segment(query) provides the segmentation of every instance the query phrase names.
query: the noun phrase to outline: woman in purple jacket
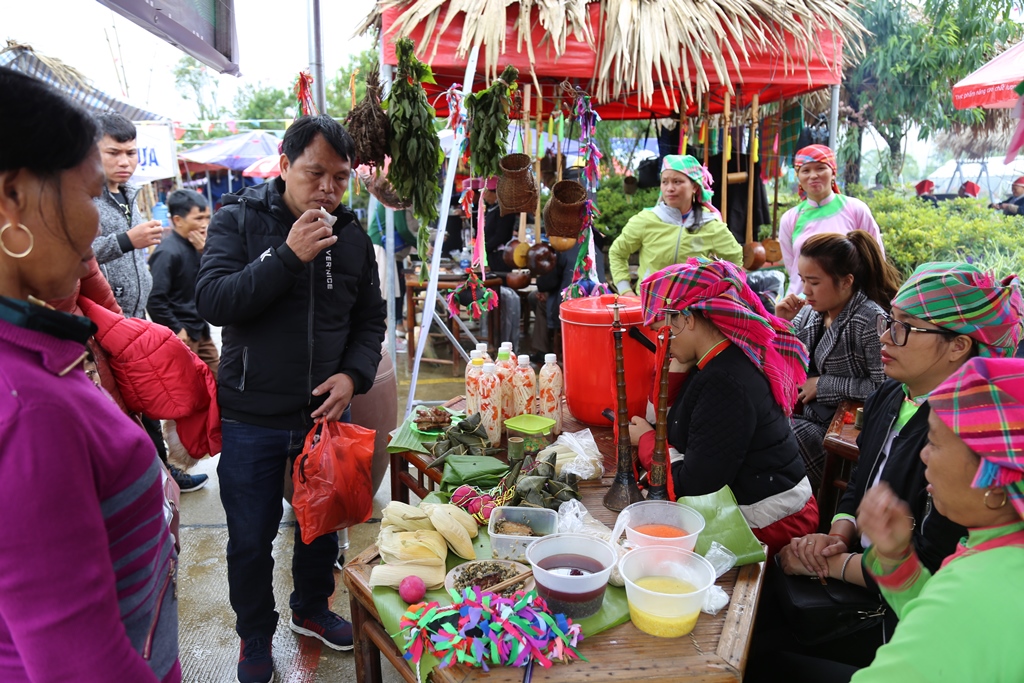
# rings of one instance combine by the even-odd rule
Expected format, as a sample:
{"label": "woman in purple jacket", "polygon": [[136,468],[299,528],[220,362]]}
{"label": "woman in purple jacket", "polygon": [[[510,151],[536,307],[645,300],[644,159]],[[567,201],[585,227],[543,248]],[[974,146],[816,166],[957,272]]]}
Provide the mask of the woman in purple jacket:
{"label": "woman in purple jacket", "polygon": [[117,681],[179,683],[181,678],[177,644],[176,555],[162,512],[161,470],[152,441],[85,375],[86,340],[95,329],[90,320],[48,309],[40,302],[67,297],[88,270],[92,242],[98,233],[98,213],[92,199],[100,194],[104,181],[96,144],[97,128],[91,117],[40,81],[0,67],[0,233],[0,680],[6,683],[74,681],[82,683]]}

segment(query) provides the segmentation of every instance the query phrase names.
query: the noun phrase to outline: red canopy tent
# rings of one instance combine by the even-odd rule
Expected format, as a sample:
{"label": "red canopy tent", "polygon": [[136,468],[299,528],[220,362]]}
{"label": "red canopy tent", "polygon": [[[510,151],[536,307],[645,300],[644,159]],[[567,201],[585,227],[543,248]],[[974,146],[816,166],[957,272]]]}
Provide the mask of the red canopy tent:
{"label": "red canopy tent", "polygon": [[1024,80],[1024,41],[1007,50],[954,85],[953,90],[953,101],[956,109],[966,109],[975,107],[990,108],[1012,108],[1020,98],[1013,89]]}
{"label": "red canopy tent", "polygon": [[[734,52],[737,56],[728,66],[728,78],[735,88],[733,109],[749,106],[753,94],[758,93],[761,104],[798,96],[823,87],[841,83],[843,36],[826,29],[819,29],[814,46],[756,17],[753,23],[760,24],[768,38],[753,46],[749,40],[743,48],[730,39],[719,46],[723,54]],[[531,23],[535,58],[532,64],[526,48],[518,49],[518,5],[514,3],[506,9],[506,48],[499,56],[499,64],[512,64],[520,70],[520,83],[531,83],[531,67],[539,82],[546,112],[550,112],[561,97],[560,83],[566,79],[594,95],[595,109],[603,119],[637,119],[651,116],[667,117],[679,115],[676,99],[687,76],[680,73],[661,78],[655,69],[654,81],[661,86],[661,95],[645,105],[636,89],[608,102],[597,98],[599,55],[596,48],[569,35],[563,55],[556,56],[547,41],[549,33],[535,20]],[[463,80],[468,59],[457,54],[466,15],[458,13],[447,30],[424,38],[424,23],[415,26],[408,34],[417,44],[421,59],[430,64],[438,84],[430,89],[439,95],[449,84]],[[382,34],[384,38],[384,63],[397,65],[394,47],[395,32],[391,30],[405,8],[389,8],[382,13]],[[706,56],[702,64],[710,80],[710,113],[720,112],[727,88],[719,78],[716,83],[714,62]],[[598,27],[601,21],[601,3],[591,3],[587,8],[591,26]],[[439,116],[447,116],[447,103],[441,97],[435,104]],[[696,101],[687,99],[688,115],[698,115]],[[696,90],[697,69],[691,64],[688,78]],[[477,73],[477,82],[484,83],[483,73]]]}

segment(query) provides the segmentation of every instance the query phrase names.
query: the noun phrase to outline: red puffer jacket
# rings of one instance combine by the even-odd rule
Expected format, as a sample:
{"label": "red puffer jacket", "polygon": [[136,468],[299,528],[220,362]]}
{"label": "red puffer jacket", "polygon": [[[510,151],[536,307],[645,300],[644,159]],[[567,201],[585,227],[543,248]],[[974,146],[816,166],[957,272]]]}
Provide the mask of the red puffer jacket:
{"label": "red puffer jacket", "polygon": [[99,328],[95,338],[106,352],[118,389],[128,411],[141,413],[155,419],[176,420],[179,439],[190,455],[196,458],[219,453],[221,449],[220,415],[216,397],[216,383],[208,367],[168,328],[147,320],[124,317],[79,295],[78,303],[82,310]]}

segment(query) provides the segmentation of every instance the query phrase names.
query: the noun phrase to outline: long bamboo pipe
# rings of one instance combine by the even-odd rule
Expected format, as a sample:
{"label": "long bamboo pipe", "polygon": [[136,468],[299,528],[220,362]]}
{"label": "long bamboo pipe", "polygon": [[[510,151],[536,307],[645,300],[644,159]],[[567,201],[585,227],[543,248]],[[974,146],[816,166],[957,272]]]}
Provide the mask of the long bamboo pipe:
{"label": "long bamboo pipe", "polygon": [[[656,410],[655,441],[647,495],[647,500],[668,500],[667,479],[668,475],[667,430],[668,389],[669,369],[672,357],[666,350],[665,356],[661,370],[657,405]],[[665,325],[661,343],[666,344],[670,343],[668,332],[669,328]]]}
{"label": "long bamboo pipe", "polygon": [[630,442],[628,426],[629,422],[627,403],[623,348],[623,328],[620,318],[620,309],[625,307],[619,303],[617,294],[611,307],[614,316],[613,331],[616,374],[617,405],[616,420],[618,428],[617,457],[617,465],[615,477],[603,499],[604,507],[617,512],[633,503],[641,501],[643,497],[638,487],[633,467],[632,446]]}

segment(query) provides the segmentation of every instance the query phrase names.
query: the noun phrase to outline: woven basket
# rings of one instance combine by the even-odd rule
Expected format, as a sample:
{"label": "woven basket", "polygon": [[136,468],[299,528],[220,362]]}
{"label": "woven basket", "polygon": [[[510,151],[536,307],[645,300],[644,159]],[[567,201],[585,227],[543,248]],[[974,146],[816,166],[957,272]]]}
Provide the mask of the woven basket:
{"label": "woven basket", "polygon": [[535,206],[538,198],[538,186],[532,170],[532,160],[529,155],[521,153],[508,154],[500,160],[502,172],[498,178],[496,192],[501,216],[523,212],[527,212]]}
{"label": "woven basket", "polygon": [[555,184],[552,190],[551,196],[543,210],[543,217],[546,233],[550,236],[577,238],[582,229],[584,220],[584,209],[587,196],[586,190],[583,185],[576,181],[564,180]]}

